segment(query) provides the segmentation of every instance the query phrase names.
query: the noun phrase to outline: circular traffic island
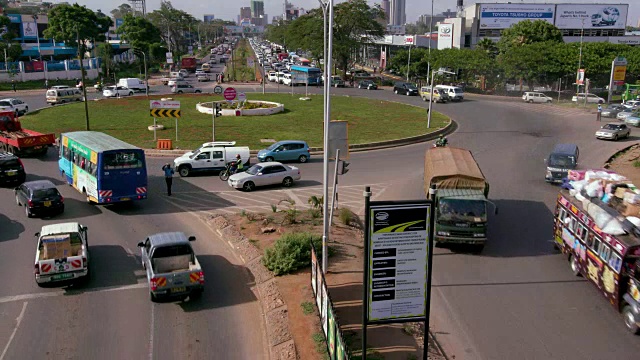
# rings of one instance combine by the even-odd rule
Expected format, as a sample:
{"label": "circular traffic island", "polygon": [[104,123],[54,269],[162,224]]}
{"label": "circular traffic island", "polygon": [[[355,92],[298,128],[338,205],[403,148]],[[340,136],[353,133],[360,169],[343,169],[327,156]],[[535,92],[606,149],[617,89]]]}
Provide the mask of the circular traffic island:
{"label": "circular traffic island", "polygon": [[[280,93],[246,93],[247,103],[239,116],[212,117],[211,102],[225,102],[221,95],[202,94],[171,95],[172,101],[180,101],[179,118],[169,117],[156,117],[156,124],[164,126],[162,138],[172,139],[174,149],[195,149],[205,142],[211,141],[215,127],[215,141],[234,141],[239,145],[248,146],[252,149],[262,149],[272,144],[264,140],[304,140],[312,147],[323,147],[323,97],[319,95],[309,95],[310,101],[298,101],[300,94]],[[424,102],[416,106],[397,102],[412,100],[403,98],[390,101],[360,97],[334,96],[331,101],[331,120],[336,121],[346,121],[348,125],[348,144],[353,145],[386,142],[394,143],[396,139],[413,138],[441,130],[450,124],[450,119],[434,111],[430,128],[427,128],[427,113]],[[126,97],[118,99],[109,99],[88,103],[90,130],[105,133],[142,148],[156,148],[153,133],[147,128],[155,123],[150,108],[150,100],[159,100],[166,96]],[[43,133],[56,133],[86,130],[84,103],[75,103],[69,105],[38,110],[21,117],[22,124],[26,128]],[[277,111],[267,116],[248,116],[246,112],[255,111]],[[221,111],[233,111],[226,102]],[[176,110],[167,113],[177,115]]]}
{"label": "circular traffic island", "polygon": [[221,107],[221,116],[264,116],[276,114],[284,111],[284,104],[267,101],[248,100],[240,103],[236,101],[232,102],[222,101],[217,101],[201,103],[196,104],[196,110],[202,113],[212,115],[213,111],[212,108],[216,105]]}

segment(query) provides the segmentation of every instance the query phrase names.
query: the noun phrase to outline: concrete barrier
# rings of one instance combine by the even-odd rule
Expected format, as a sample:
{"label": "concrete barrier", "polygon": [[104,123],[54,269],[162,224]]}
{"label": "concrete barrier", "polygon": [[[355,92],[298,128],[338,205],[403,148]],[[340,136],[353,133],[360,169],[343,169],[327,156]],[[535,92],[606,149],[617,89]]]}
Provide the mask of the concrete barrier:
{"label": "concrete barrier", "polygon": [[[240,109],[238,114],[238,109],[222,109],[221,113],[223,117],[224,116],[265,116],[274,114],[279,113],[284,111],[284,104],[274,102],[264,101],[257,101],[247,100],[247,102],[252,103],[261,103],[272,104],[276,106],[271,108],[247,109]],[[202,113],[209,114],[213,114],[213,108],[203,104],[211,104],[211,102],[207,102],[205,103],[200,103],[196,104],[196,110]]]}

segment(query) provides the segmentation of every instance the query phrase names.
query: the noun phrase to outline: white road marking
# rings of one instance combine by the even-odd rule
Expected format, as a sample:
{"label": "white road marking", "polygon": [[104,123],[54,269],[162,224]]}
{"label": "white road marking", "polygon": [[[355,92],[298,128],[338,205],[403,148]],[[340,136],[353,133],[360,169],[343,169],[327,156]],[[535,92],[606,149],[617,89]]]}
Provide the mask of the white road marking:
{"label": "white road marking", "polygon": [[288,189],[284,191],[286,195],[290,197],[295,203],[297,205],[303,206],[303,207],[307,206],[307,202],[303,202],[292,190]]}
{"label": "white road marking", "polygon": [[[49,297],[53,297],[64,296],[68,293],[62,290],[61,291],[41,293],[24,294],[20,295],[0,297],[0,304],[18,301],[40,299]],[[145,278],[144,282],[139,283],[130,285],[109,287],[88,291],[85,293],[96,293],[105,292],[120,291],[143,288],[148,287]],[[83,290],[78,290],[79,294]]]}
{"label": "white road marking", "polygon": [[0,355],[0,360],[4,360],[4,359],[11,344],[14,338],[22,320],[27,306],[28,302],[25,301],[23,304],[22,309],[19,315],[16,320],[16,324],[10,337],[3,351]]}
{"label": "white road marking", "polygon": [[150,335],[149,342],[148,347],[149,345],[148,354],[148,359],[153,360],[154,338],[155,320],[154,312],[155,306],[153,302],[151,308],[150,329]]}

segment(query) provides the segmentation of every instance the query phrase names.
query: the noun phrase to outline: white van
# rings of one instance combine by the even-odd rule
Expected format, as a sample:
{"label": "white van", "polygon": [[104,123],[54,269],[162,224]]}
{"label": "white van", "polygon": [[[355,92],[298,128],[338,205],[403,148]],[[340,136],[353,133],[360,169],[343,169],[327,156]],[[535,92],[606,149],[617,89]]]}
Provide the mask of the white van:
{"label": "white van", "polygon": [[180,72],[170,72],[170,78],[174,78],[182,80],[184,80],[184,77],[182,73]]}
{"label": "white van", "polygon": [[83,101],[83,96],[82,92],[78,89],[70,88],[63,88],[61,89],[51,89],[47,90],[46,95],[46,102],[52,105],[65,103],[75,101]]}
{"label": "white van", "polygon": [[442,85],[437,85],[436,88],[444,91],[449,97],[451,101],[463,101],[464,99],[464,92],[461,88],[456,86]]}
{"label": "white van", "polygon": [[123,79],[119,79],[118,86],[126,87],[127,88],[136,91],[145,91],[146,87],[144,81],[140,79],[136,78],[121,78]]}
{"label": "white van", "polygon": [[554,100],[552,98],[548,96],[543,93],[537,92],[525,92],[522,97],[523,101],[531,103],[550,103]]}
{"label": "white van", "polygon": [[174,160],[174,167],[182,177],[188,176],[194,172],[207,171],[219,171],[224,170],[227,165],[236,160],[236,156],[239,154],[246,168],[250,167],[250,149],[246,146],[235,146],[236,142],[210,142],[204,144],[199,148],[191,152],[188,152]]}

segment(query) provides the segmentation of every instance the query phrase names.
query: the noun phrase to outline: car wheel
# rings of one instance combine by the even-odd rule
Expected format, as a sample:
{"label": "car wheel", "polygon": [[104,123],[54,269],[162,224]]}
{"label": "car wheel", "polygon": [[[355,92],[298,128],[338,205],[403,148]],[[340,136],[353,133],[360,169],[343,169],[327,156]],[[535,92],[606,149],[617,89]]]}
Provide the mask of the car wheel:
{"label": "car wheel", "polygon": [[21,206],[21,204],[19,200],[19,198],[16,194],[15,200],[16,198],[16,204],[19,206]]}
{"label": "car wheel", "polygon": [[634,334],[640,334],[640,328],[635,321],[635,316],[630,305],[625,305],[623,308],[622,313],[625,325],[628,331]]}
{"label": "car wheel", "polygon": [[201,93],[201,91],[200,90],[196,90],[195,93]]}
{"label": "car wheel", "polygon": [[129,96],[133,96],[134,94],[134,92],[129,92],[128,94]]}
{"label": "car wheel", "polygon": [[618,136],[616,135],[615,134],[613,140],[616,141],[618,140]]}
{"label": "car wheel", "polygon": [[283,186],[286,187],[291,187],[293,184],[293,179],[290,177],[285,177],[283,181]]}
{"label": "car wheel", "polygon": [[19,109],[18,111],[16,108],[15,113],[15,117],[19,117],[20,115]]}
{"label": "car wheel", "polygon": [[191,169],[187,166],[183,166],[179,168],[179,173],[181,177],[186,177],[190,175],[190,171]]}
{"label": "car wheel", "polygon": [[33,216],[30,211],[28,206],[26,204],[25,206],[25,213],[28,218],[31,218]]}
{"label": "car wheel", "polygon": [[545,103],[550,104],[553,102],[551,100],[546,100],[548,101]]}
{"label": "car wheel", "polygon": [[180,90],[181,91],[177,91],[178,94],[182,94],[184,92]]}
{"label": "car wheel", "polygon": [[603,100],[599,100],[598,103],[598,104],[602,104],[605,102]]}
{"label": "car wheel", "polygon": [[247,192],[250,192],[254,190],[255,188],[255,184],[253,182],[249,181],[248,181],[244,183],[242,189]]}
{"label": "car wheel", "polygon": [[298,161],[301,163],[306,163],[308,161],[308,157],[305,155],[300,155]]}
{"label": "car wheel", "polygon": [[270,162],[274,161],[274,158],[270,156],[265,158],[265,162]]}
{"label": "car wheel", "polygon": [[574,276],[580,276],[580,271],[579,269],[577,257],[572,255],[570,258],[570,267],[572,272]]}
{"label": "car wheel", "polygon": [[534,100],[530,99],[529,98],[528,103],[533,103],[533,101]]}
{"label": "car wheel", "polygon": [[29,110],[28,106],[26,107],[25,108],[23,112],[23,114],[26,114]]}

